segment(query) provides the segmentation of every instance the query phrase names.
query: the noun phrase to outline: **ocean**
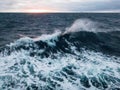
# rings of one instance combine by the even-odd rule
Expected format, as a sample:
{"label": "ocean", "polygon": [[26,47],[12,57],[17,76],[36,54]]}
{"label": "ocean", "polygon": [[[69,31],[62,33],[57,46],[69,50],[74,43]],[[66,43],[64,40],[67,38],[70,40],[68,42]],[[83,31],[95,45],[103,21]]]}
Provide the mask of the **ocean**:
{"label": "ocean", "polygon": [[120,13],[0,13],[0,90],[120,90]]}

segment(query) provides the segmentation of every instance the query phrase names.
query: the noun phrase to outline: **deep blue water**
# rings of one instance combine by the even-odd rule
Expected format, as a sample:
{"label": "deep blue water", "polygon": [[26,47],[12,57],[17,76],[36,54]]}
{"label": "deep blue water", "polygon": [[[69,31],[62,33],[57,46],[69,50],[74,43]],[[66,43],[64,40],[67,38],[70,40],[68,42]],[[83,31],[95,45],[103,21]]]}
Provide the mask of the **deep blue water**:
{"label": "deep blue water", "polygon": [[52,33],[54,30],[59,29],[62,31],[65,31],[65,28],[70,27],[73,23],[75,20],[85,18],[104,24],[102,28],[110,29],[114,29],[113,31],[117,31],[114,28],[120,28],[120,15],[119,13],[115,14],[116,13],[106,14],[99,14],[81,13],[68,14],[70,13],[63,14],[65,13],[57,14],[29,14],[13,13],[15,14],[11,13],[5,14],[7,13],[1,13],[0,16],[0,32],[1,30],[0,37],[0,41],[1,41],[0,45],[8,43],[11,43],[9,42],[17,39],[19,38],[18,34],[29,35],[36,35],[38,36],[44,33]]}
{"label": "deep blue water", "polygon": [[120,90],[120,13],[52,13],[47,14],[43,13],[39,14],[11,13],[1,13],[0,16],[0,90],[42,90]]}

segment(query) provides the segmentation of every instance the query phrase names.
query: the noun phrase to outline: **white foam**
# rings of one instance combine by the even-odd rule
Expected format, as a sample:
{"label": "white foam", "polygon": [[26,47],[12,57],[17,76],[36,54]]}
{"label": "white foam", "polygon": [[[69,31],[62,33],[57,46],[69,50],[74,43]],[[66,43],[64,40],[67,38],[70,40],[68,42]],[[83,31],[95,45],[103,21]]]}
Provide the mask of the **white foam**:
{"label": "white foam", "polygon": [[[80,52],[76,50],[76,47],[71,45],[71,49],[76,55],[69,54],[65,53],[58,52],[53,56],[57,57],[53,59],[51,55],[47,58],[40,58],[42,57],[36,55],[33,57],[30,56],[30,52],[32,52],[32,50],[22,50],[11,52],[10,56],[4,53],[4,55],[0,55],[0,77],[4,77],[2,76],[8,77],[8,75],[12,77],[12,79],[16,80],[16,89],[20,89],[22,90],[25,88],[22,84],[23,81],[27,83],[27,85],[30,85],[35,84],[38,86],[39,86],[43,87],[48,85],[49,87],[49,82],[40,80],[39,79],[38,75],[40,74],[40,75],[48,80],[49,78],[58,83],[59,85],[60,83],[60,87],[57,88],[57,90],[61,89],[66,90],[78,90],[83,88],[87,90],[88,89],[84,87],[80,82],[80,78],[75,78],[78,80],[71,80],[70,76],[66,73],[66,75],[69,77],[67,78],[61,75],[62,76],[58,76],[63,79],[63,82],[57,81],[58,80],[53,80],[53,76],[57,73],[61,74],[60,73],[61,71],[68,66],[72,66],[76,68],[76,69],[73,68],[72,70],[78,75],[82,76],[83,74],[89,78],[94,77],[98,78],[98,76],[104,73],[110,76],[120,79],[120,63],[117,63],[120,61],[120,57],[114,56],[107,56],[101,53],[87,50],[84,49]],[[28,47],[34,45],[36,41],[41,41],[45,42],[49,45],[51,46],[55,46],[55,41],[57,41],[59,36],[61,35],[61,32],[55,32],[55,33],[47,35],[41,35],[40,37],[34,38],[25,37],[20,39],[13,43],[8,46],[12,47],[10,46],[16,47],[22,45],[24,45]],[[75,21],[73,25],[64,32],[66,33],[82,31],[96,32],[97,29],[99,31],[97,26],[98,24],[99,23],[86,19],[77,19],[79,20]],[[113,86],[116,86],[116,83],[107,82],[108,86],[109,85],[108,89]],[[91,86],[88,90],[96,90],[99,88],[94,87],[91,82],[90,84]],[[0,83],[0,88],[2,88],[2,84],[6,82],[1,80]],[[43,50],[39,50],[39,49],[35,51],[41,53],[45,51]],[[80,60],[77,59],[80,58]],[[120,84],[120,82],[117,83]]]}
{"label": "white foam", "polygon": [[67,27],[65,32],[63,33],[66,34],[66,33],[75,32],[84,31],[97,33],[98,32],[109,32],[116,31],[120,31],[120,29],[115,27],[109,28],[102,28],[100,27],[105,27],[105,23],[97,22],[90,19],[86,19],[88,18],[84,19],[79,19],[75,20],[73,24],[69,27]]}
{"label": "white foam", "polygon": [[24,45],[29,46],[33,44],[35,42],[31,39],[33,38],[28,37],[25,37],[21,38],[14,42],[9,44],[9,45],[6,46],[12,46],[16,47],[22,45]]}
{"label": "white foam", "polygon": [[[100,53],[92,52],[94,51],[83,50],[82,53],[78,52],[77,52],[80,57],[81,57],[80,60],[77,60],[77,56],[72,55],[68,54],[64,54],[61,58],[61,53],[57,53],[55,56],[58,58],[54,59],[50,58],[52,57],[46,58],[40,58],[39,56],[31,57],[29,56],[29,52],[24,50],[22,50],[18,52],[13,52],[10,56],[0,57],[0,69],[1,75],[6,75],[7,72],[7,75],[12,75],[15,80],[15,78],[17,79],[21,82],[24,81],[26,81],[28,85],[34,84],[39,85],[39,84],[44,86],[48,84],[48,82],[44,82],[39,80],[38,77],[32,75],[36,75],[40,73],[45,77],[48,78],[48,77],[52,79],[52,75],[53,77],[57,71],[59,74],[61,70],[62,72],[62,69],[70,65],[76,67],[76,69],[72,69],[76,74],[81,75],[83,74],[87,76],[88,78],[93,77],[98,77],[99,74],[105,73],[113,77],[120,78],[120,73],[118,70],[120,67],[119,63],[118,63],[113,60],[114,58],[111,56],[109,56],[109,57]],[[86,88],[79,82],[79,78],[75,81],[69,82],[70,78],[61,77],[59,78],[63,78],[64,81],[63,82],[55,81],[61,85],[62,86],[58,88],[62,88],[65,90],[79,90],[79,88]],[[93,86],[92,85],[91,90],[95,90],[97,89]],[[18,71],[15,70],[15,64],[17,63],[16,67],[18,68]],[[115,57],[117,58],[115,59],[119,61],[120,59],[119,57]],[[25,77],[24,79],[23,75],[27,75],[26,79]],[[24,61],[25,63],[23,64],[19,64]],[[110,86],[115,84],[110,84],[108,81],[109,85]],[[31,70],[35,72],[32,74]],[[13,69],[10,69],[10,67],[13,67]],[[20,77],[17,76],[19,75]],[[30,67],[31,69],[30,71]],[[20,84],[22,83],[18,83]],[[49,64],[50,63],[52,64]],[[24,74],[25,73],[27,74]]]}
{"label": "white foam", "polygon": [[61,32],[60,31],[56,31],[52,34],[44,34],[39,37],[34,38],[33,40],[36,41],[40,41],[40,40],[47,43],[51,46],[55,46],[54,40],[55,41],[56,41],[58,36],[62,35],[61,34]]}
{"label": "white foam", "polygon": [[92,32],[96,32],[97,28],[98,30],[97,25],[99,23],[95,22],[94,22],[88,19],[77,19],[70,27],[66,28],[66,29],[65,33],[74,32],[85,31]]}

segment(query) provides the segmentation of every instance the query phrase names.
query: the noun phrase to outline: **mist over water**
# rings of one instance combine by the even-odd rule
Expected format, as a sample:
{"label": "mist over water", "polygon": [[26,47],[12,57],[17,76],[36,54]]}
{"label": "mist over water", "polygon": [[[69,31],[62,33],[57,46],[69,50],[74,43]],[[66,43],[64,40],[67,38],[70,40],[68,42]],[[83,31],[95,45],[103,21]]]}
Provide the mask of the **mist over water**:
{"label": "mist over water", "polygon": [[[13,25],[15,27],[9,27],[1,26],[2,30],[1,32],[4,33],[11,28],[14,31],[10,31],[8,37],[11,37],[12,34],[16,36],[12,37],[9,44],[4,45],[4,43],[9,43],[6,41],[1,44],[0,57],[0,89],[3,90],[62,90],[120,90],[120,47],[119,49],[120,41],[120,31],[119,22],[120,18],[119,14],[45,14],[41,15],[15,14],[3,14],[3,17],[1,13],[2,20],[4,20],[1,25],[5,25],[3,23],[9,20],[9,17],[17,16],[11,21],[16,21],[16,18],[20,19],[24,18],[24,22],[20,21],[17,26],[12,23],[8,24],[11,26]],[[25,23],[24,27],[19,23]],[[5,36],[1,34],[3,39]],[[19,30],[23,30],[20,33]],[[27,22],[30,20],[32,22]]]}
{"label": "mist over water", "polygon": [[110,28],[112,29],[108,29],[104,28],[105,26],[105,25],[96,21],[93,21],[89,19],[79,19],[75,20],[75,21],[70,27],[66,28],[65,34],[66,33],[71,32],[75,32],[84,31],[97,33],[95,32],[109,32],[116,31],[120,31],[120,29],[116,27],[116,29]]}

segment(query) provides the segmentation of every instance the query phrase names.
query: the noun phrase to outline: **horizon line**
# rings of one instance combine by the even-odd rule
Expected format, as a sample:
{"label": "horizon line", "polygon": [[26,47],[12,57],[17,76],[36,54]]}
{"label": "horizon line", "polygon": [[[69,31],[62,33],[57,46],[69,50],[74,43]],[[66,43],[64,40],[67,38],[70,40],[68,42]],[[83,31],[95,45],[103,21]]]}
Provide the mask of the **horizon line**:
{"label": "horizon line", "polygon": [[23,11],[0,11],[0,13],[120,13],[120,11],[57,11],[43,12],[29,12],[25,11],[27,12]]}

